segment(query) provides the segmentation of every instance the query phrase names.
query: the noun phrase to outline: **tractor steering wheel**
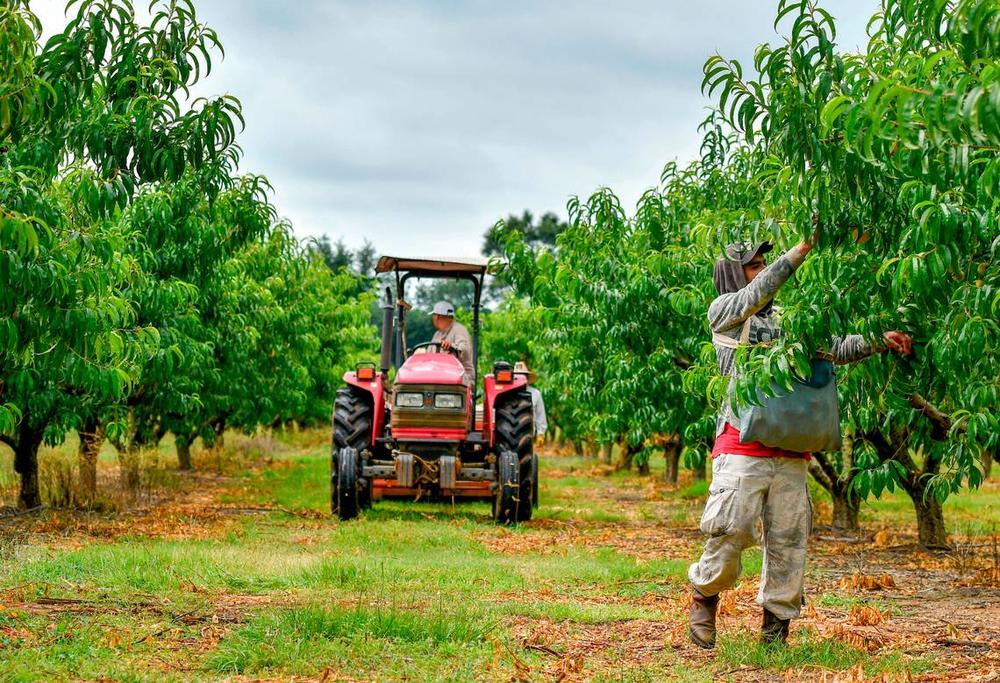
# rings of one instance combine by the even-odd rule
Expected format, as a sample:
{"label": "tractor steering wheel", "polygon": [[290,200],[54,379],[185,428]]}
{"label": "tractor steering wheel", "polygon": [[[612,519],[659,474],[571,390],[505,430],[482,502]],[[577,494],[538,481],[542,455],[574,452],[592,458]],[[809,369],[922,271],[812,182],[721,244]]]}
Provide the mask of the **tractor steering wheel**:
{"label": "tractor steering wheel", "polygon": [[[424,343],[418,344],[412,347],[408,351],[408,355],[412,355],[419,349],[430,347],[436,347],[436,353],[444,352],[441,346],[440,342],[426,342]],[[450,353],[458,357],[458,351],[453,347],[446,351]]]}

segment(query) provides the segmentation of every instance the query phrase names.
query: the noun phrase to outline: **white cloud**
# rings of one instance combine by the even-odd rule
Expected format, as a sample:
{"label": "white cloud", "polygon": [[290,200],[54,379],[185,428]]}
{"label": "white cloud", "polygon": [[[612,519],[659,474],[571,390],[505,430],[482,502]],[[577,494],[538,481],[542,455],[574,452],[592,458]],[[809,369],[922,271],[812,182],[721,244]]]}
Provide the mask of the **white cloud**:
{"label": "white cloud", "polygon": [[[369,238],[380,250],[477,254],[485,228],[508,212],[562,210],[569,195],[587,195],[601,185],[611,186],[629,206],[656,180],[665,161],[692,159],[698,148],[697,126],[707,104],[699,92],[702,62],[715,51],[749,62],[757,43],[779,40],[772,27],[776,2],[721,0],[681,3],[658,0],[551,0],[494,2],[485,0],[336,0],[199,0],[199,16],[219,32],[227,55],[199,90],[202,94],[228,92],[242,99],[248,127],[241,137],[245,170],[266,174],[275,186],[278,210],[293,221],[297,234],[342,236],[353,246]],[[824,3],[840,20],[841,42],[854,46],[864,41],[864,26],[876,3],[865,0],[837,0]],[[31,4],[49,30],[60,22],[64,0],[36,0]]]}

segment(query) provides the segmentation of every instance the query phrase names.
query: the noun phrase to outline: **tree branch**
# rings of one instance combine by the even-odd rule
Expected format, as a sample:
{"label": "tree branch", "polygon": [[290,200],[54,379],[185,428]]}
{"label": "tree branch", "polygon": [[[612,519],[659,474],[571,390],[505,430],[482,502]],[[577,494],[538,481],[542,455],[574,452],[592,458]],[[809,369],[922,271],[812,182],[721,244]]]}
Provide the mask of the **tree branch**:
{"label": "tree branch", "polygon": [[693,364],[692,360],[684,356],[675,355],[673,359],[674,364],[679,368],[683,370],[689,369]]}
{"label": "tree branch", "polygon": [[933,423],[932,437],[937,440],[944,440],[953,425],[950,417],[925,399],[924,397],[917,393],[914,393],[909,396],[909,401],[911,405],[922,413],[922,414]]}
{"label": "tree branch", "polygon": [[831,492],[837,487],[839,480],[838,474],[831,461],[827,458],[826,454],[821,453],[819,454],[813,454],[813,456],[831,482]]}
{"label": "tree branch", "polygon": [[852,432],[844,435],[841,451],[842,457],[842,470],[841,474],[838,478],[838,482],[841,487],[848,487],[854,476],[854,437]]}
{"label": "tree branch", "polygon": [[814,454],[808,465],[809,472],[818,483],[825,489],[832,494],[833,492],[833,484],[822,466],[819,462],[820,458],[824,457],[822,453]]}
{"label": "tree branch", "polygon": [[881,461],[895,460],[901,463],[915,482],[919,471],[916,464],[910,456],[907,447],[908,439],[905,432],[895,437],[899,444],[896,448],[878,431],[863,433],[862,438],[872,444],[878,453]]}

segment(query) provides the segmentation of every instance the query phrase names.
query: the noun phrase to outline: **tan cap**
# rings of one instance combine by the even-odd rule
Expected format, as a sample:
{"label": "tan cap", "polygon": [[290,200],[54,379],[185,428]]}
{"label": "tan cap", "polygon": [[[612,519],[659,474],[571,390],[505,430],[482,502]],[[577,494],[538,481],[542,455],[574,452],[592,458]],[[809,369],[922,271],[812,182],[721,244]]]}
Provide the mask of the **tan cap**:
{"label": "tan cap", "polygon": [[534,383],[537,379],[537,374],[529,369],[525,362],[519,361],[515,363],[513,371],[516,374],[525,375],[529,383]]}

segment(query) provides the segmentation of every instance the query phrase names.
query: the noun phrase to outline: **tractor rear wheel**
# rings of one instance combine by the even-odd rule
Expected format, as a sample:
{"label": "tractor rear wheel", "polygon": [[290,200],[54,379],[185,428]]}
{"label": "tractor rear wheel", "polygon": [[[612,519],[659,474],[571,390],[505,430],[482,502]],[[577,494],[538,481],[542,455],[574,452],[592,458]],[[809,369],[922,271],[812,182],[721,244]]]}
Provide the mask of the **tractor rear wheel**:
{"label": "tractor rear wheel", "polygon": [[338,517],[344,521],[352,519],[358,515],[360,507],[360,501],[358,487],[358,473],[359,469],[358,452],[352,448],[343,448],[338,452],[337,491],[337,497],[336,504]]}
{"label": "tractor rear wheel", "polygon": [[519,462],[517,456],[513,451],[502,450],[497,460],[497,469],[498,477],[493,506],[494,521],[501,524],[512,524],[518,521],[520,489],[519,478]]}
{"label": "tractor rear wheel", "polygon": [[[333,438],[331,460],[331,513],[339,515],[339,474],[338,453],[346,448],[351,448],[358,454],[370,447],[373,416],[373,409],[368,397],[356,389],[346,387],[338,390],[332,418],[333,428]],[[358,496],[358,503],[361,508],[371,508],[371,491],[372,485],[370,481],[360,481]]]}
{"label": "tractor rear wheel", "polygon": [[530,394],[526,391],[509,392],[500,397],[496,411],[496,437],[497,451],[502,455],[505,450],[515,454],[518,462],[518,480],[519,486],[517,510],[513,519],[506,520],[512,522],[527,521],[531,519],[533,507],[537,506],[537,457],[533,452],[533,435],[534,429],[532,404]]}

